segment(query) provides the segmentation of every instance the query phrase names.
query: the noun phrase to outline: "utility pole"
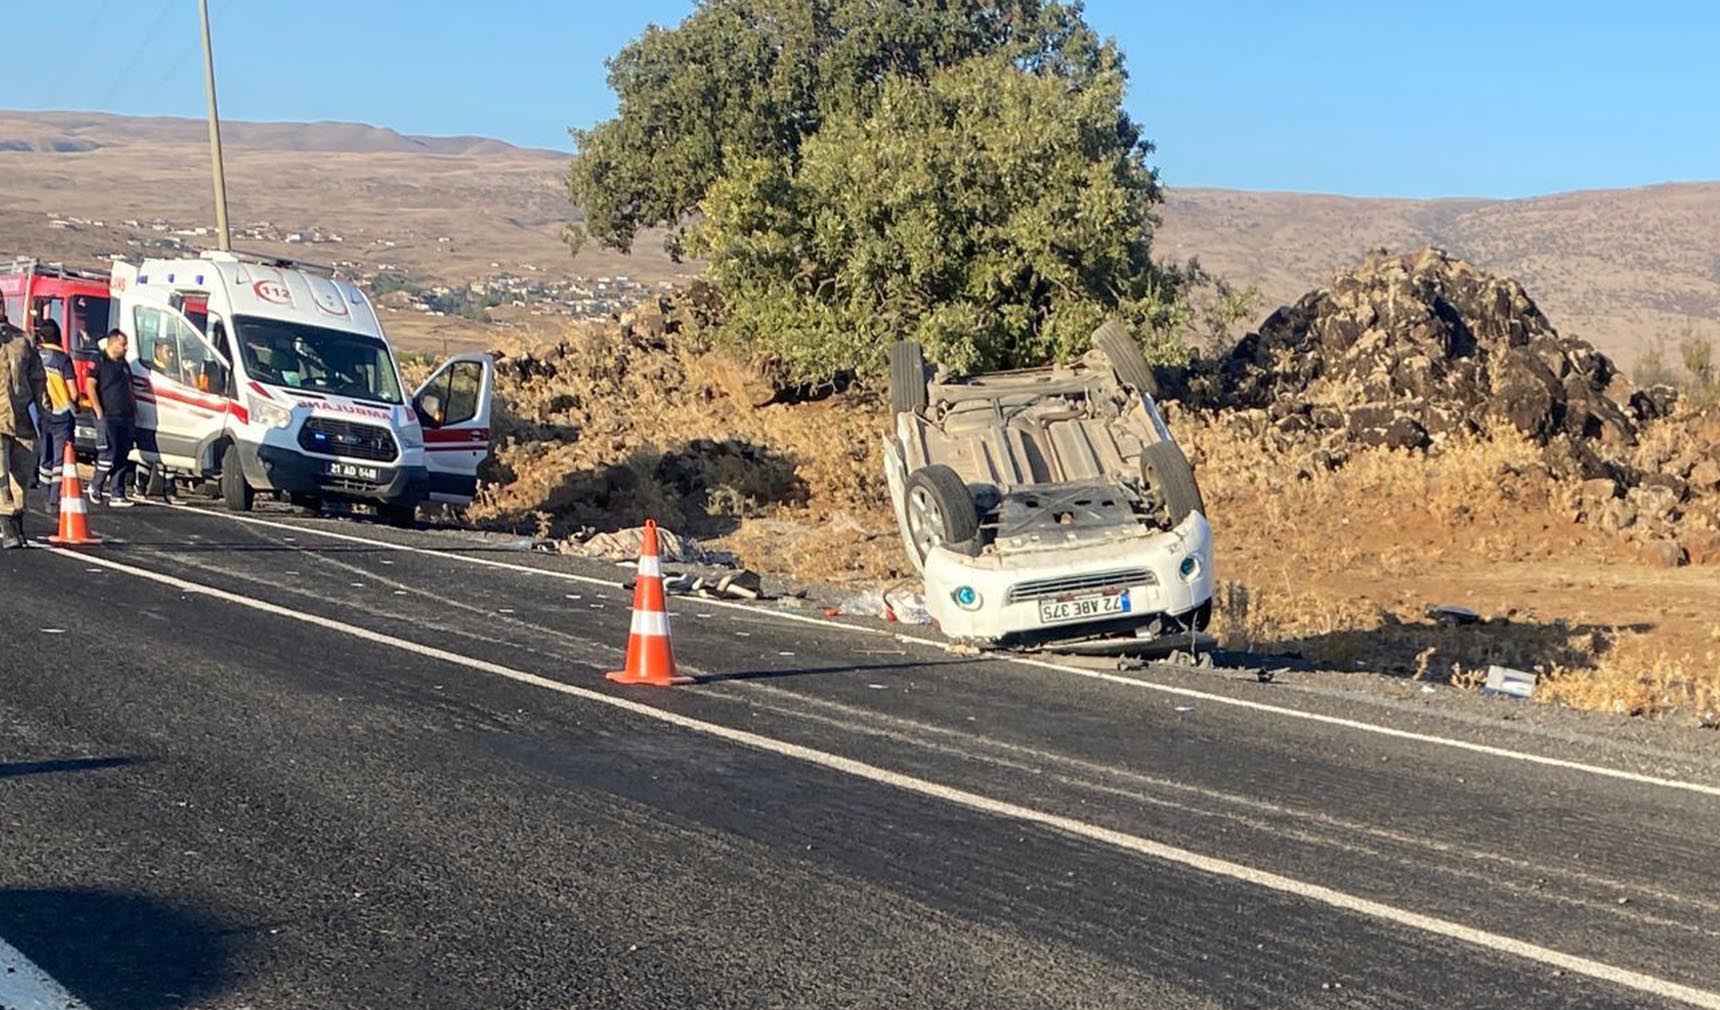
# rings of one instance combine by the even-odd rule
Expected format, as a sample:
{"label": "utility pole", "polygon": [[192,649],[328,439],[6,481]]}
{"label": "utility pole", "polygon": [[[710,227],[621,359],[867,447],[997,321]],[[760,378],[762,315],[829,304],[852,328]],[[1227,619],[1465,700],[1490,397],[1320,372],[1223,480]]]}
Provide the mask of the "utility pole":
{"label": "utility pole", "polygon": [[211,37],[208,0],[199,0],[199,4],[205,69],[205,79],[208,107],[208,125],[212,164],[212,179],[215,203],[218,248],[223,251],[231,250],[231,240],[227,208],[225,181]]}

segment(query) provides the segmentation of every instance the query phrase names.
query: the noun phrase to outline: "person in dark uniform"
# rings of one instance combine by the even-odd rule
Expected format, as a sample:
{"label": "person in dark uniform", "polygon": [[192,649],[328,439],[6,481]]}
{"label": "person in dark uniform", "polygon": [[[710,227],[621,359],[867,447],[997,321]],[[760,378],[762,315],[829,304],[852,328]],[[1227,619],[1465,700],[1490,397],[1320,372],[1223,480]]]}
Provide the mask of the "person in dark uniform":
{"label": "person in dark uniform", "polygon": [[105,435],[105,450],[100,458],[90,492],[91,500],[99,505],[105,495],[111,495],[110,507],[130,507],[133,503],[127,494],[133,465],[129,457],[135,441],[136,403],[130,364],[126,359],[128,339],[118,328],[108,333],[102,354],[89,380],[87,392],[98,422]]}

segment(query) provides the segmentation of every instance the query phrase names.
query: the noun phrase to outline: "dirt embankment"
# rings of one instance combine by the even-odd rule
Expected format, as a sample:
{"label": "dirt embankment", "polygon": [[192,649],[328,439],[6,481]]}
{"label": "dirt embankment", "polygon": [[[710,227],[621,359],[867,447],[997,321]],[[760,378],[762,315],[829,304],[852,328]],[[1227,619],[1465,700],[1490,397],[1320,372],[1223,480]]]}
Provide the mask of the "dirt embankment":
{"label": "dirt embankment", "polygon": [[[1460,684],[1472,683],[1494,662],[1543,671],[1542,697],[1591,707],[1712,719],[1720,694],[1720,415],[1681,412],[1668,390],[1632,391],[1602,354],[1557,332],[1520,286],[1431,250],[1407,256],[1378,255],[1271,316],[1229,354],[1167,378],[1167,412],[1195,462],[1215,528],[1222,586],[1217,629],[1228,645]],[[878,461],[886,411],[877,392],[855,390],[817,402],[779,405],[746,367],[701,349],[696,306],[666,307],[572,329],[553,342],[503,348],[501,447],[473,518],[564,539],[638,523],[648,516],[737,553],[752,568],[822,581],[883,581],[907,574]],[[1488,619],[1454,628],[1427,619],[1429,604],[1465,604]]]}

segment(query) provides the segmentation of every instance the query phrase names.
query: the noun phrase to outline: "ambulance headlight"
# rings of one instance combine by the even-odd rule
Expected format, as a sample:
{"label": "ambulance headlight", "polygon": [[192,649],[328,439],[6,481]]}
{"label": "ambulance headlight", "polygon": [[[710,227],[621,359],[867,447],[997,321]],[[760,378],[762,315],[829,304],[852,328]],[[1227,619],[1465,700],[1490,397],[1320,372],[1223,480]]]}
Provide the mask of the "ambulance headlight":
{"label": "ambulance headlight", "polygon": [[425,443],[423,429],[420,423],[413,421],[401,427],[398,432],[399,440],[402,448],[410,450],[423,448]]}
{"label": "ambulance headlight", "polygon": [[1194,582],[1200,575],[1203,569],[1200,559],[1194,555],[1184,557],[1179,567],[1179,573],[1185,582]]}
{"label": "ambulance headlight", "polygon": [[253,422],[267,427],[284,429],[292,423],[293,416],[291,409],[259,397],[247,395],[247,405]]}
{"label": "ambulance headlight", "polygon": [[971,611],[979,609],[983,602],[981,595],[977,590],[970,586],[960,586],[952,592],[952,598],[957,605],[963,609]]}

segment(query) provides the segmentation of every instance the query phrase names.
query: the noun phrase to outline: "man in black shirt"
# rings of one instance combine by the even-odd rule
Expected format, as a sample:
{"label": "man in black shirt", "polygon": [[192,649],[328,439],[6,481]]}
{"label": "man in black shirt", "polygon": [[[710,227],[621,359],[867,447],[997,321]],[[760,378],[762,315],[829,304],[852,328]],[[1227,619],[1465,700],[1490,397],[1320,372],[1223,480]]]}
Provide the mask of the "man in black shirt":
{"label": "man in black shirt", "polygon": [[111,507],[128,507],[132,505],[127,492],[133,466],[129,458],[135,439],[136,403],[130,366],[126,359],[128,337],[117,328],[109,332],[100,358],[88,381],[88,392],[97,420],[105,435],[105,449],[99,461],[90,492],[91,500],[99,504],[111,478]]}

